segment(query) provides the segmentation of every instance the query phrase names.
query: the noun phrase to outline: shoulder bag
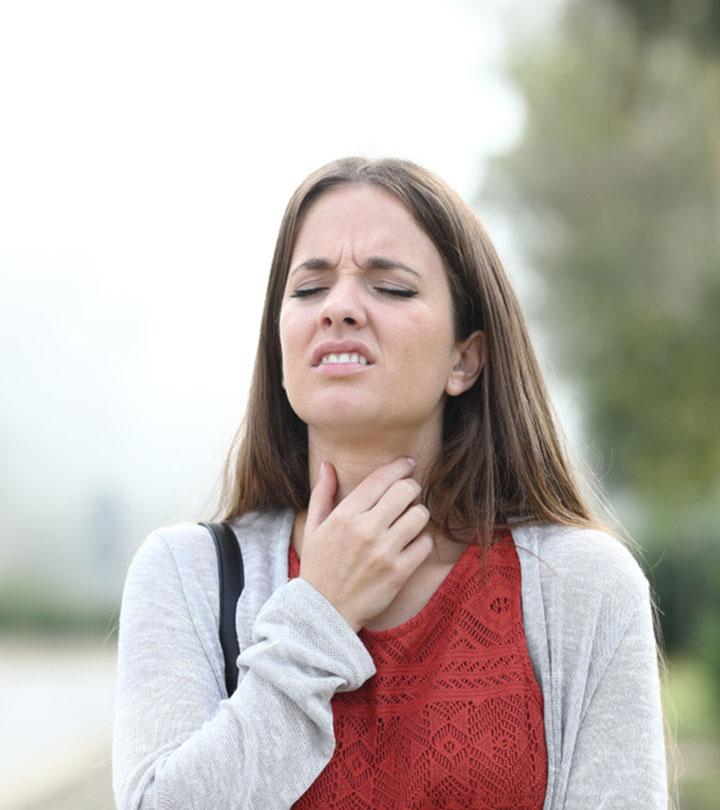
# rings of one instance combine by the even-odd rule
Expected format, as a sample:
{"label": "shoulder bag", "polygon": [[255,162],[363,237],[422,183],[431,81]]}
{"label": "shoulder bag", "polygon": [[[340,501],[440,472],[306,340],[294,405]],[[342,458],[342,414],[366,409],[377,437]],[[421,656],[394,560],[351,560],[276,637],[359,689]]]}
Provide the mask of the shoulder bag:
{"label": "shoulder bag", "polygon": [[224,657],[225,680],[228,697],[232,695],[237,687],[238,671],[236,660],[239,654],[239,647],[236,630],[235,621],[237,602],[244,586],[244,570],[240,547],[234,532],[228,523],[203,523],[199,524],[209,531],[214,541],[218,563],[219,593],[219,635]]}

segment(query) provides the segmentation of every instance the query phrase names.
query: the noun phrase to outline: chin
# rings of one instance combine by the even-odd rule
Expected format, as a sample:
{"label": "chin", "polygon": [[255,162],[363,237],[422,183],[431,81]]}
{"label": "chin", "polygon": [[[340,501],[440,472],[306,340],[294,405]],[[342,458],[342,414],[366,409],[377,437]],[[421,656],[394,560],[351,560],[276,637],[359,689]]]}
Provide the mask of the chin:
{"label": "chin", "polygon": [[329,431],[350,434],[360,434],[377,433],[381,426],[381,421],[378,416],[363,416],[357,413],[357,410],[348,409],[348,412],[344,412],[340,409],[324,409],[320,413],[316,412],[304,419],[309,428],[320,431]]}

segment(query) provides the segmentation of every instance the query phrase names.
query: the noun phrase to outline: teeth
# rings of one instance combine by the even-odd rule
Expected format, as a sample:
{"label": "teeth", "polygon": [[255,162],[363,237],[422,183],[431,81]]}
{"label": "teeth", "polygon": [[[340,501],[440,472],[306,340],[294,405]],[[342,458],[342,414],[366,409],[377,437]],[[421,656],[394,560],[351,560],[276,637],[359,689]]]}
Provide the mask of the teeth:
{"label": "teeth", "polygon": [[324,356],[321,360],[321,364],[336,363],[358,363],[363,365],[367,365],[367,360],[363,356],[356,353],[351,354],[345,353],[339,354],[329,354]]}

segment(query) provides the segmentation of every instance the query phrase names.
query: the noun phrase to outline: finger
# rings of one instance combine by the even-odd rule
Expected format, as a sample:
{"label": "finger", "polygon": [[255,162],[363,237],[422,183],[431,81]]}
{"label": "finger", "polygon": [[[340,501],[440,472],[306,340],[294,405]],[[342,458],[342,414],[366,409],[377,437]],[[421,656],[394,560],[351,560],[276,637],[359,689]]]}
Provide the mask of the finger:
{"label": "finger", "polygon": [[397,551],[401,550],[424,530],[430,519],[430,511],[423,504],[415,504],[406,510],[387,530],[386,534],[392,547]]}
{"label": "finger", "polygon": [[323,461],[317,481],[311,493],[308,506],[308,513],[305,527],[313,530],[325,520],[335,507],[335,498],[337,487],[337,477],[333,465]]}
{"label": "finger", "polygon": [[411,475],[414,469],[414,463],[403,457],[380,467],[367,476],[342,502],[339,508],[347,509],[356,514],[364,512],[373,508],[392,485],[404,478]]}
{"label": "finger", "polygon": [[434,541],[432,536],[429,532],[424,532],[405,546],[400,555],[403,563],[407,563],[410,572],[414,571],[430,554],[434,546]]}

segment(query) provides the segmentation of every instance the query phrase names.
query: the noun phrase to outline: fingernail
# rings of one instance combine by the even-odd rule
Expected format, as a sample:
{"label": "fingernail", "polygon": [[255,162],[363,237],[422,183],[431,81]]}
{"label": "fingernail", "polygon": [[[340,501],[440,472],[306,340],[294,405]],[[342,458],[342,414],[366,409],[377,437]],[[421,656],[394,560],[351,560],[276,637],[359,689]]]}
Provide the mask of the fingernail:
{"label": "fingernail", "polygon": [[416,460],[410,457],[406,457],[406,459],[410,465],[414,467],[416,466]]}
{"label": "fingernail", "polygon": [[325,466],[325,462],[321,462],[320,469],[320,475],[324,474]]}

